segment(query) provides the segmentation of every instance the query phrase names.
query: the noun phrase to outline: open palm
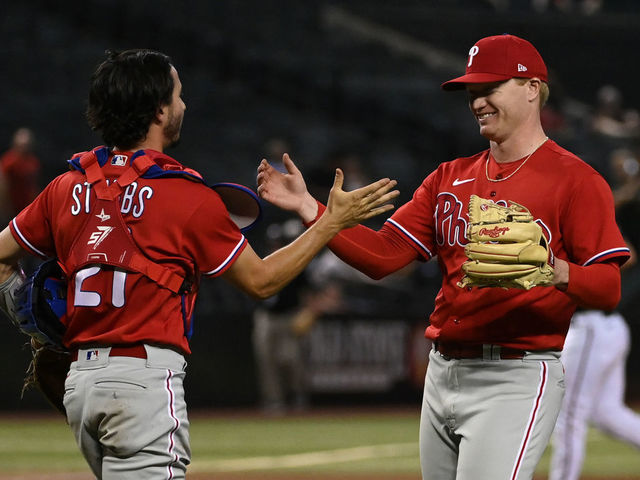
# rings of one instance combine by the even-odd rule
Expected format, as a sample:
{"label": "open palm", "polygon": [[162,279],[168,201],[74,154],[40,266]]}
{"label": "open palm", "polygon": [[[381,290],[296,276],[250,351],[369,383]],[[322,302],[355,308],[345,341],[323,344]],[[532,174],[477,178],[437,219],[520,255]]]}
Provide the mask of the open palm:
{"label": "open palm", "polygon": [[260,197],[278,207],[282,209],[297,212],[305,200],[313,200],[308,192],[304,178],[287,153],[283,154],[283,163],[286,169],[286,173],[281,172],[276,169],[264,159],[263,159],[258,168],[257,181],[257,189]]}

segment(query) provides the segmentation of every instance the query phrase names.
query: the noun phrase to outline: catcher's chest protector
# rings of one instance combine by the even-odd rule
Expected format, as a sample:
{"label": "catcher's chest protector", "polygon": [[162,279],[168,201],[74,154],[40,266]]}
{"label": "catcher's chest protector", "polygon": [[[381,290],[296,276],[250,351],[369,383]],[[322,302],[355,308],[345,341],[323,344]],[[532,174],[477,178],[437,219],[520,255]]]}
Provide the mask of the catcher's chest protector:
{"label": "catcher's chest protector", "polygon": [[88,265],[102,264],[141,273],[162,286],[176,293],[183,293],[186,286],[184,278],[163,266],[157,264],[146,257],[134,241],[128,228],[121,215],[119,197],[125,187],[132,183],[152,165],[152,161],[144,157],[137,158],[138,165],[132,165],[116,180],[108,184],[93,152],[88,152],[81,157],[80,163],[86,172],[87,180],[95,192],[97,198],[92,199],[92,209],[67,254],[61,260],[69,276]]}

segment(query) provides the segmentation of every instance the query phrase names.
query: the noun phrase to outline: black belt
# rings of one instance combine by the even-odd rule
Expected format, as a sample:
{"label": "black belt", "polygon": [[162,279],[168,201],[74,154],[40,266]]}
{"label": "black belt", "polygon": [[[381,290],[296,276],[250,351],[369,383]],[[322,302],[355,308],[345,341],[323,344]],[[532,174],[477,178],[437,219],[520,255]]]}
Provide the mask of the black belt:
{"label": "black belt", "polygon": [[487,359],[491,360],[508,359],[522,359],[528,352],[525,350],[511,348],[498,345],[486,344],[479,344],[471,345],[434,342],[434,348],[443,357],[449,359]]}

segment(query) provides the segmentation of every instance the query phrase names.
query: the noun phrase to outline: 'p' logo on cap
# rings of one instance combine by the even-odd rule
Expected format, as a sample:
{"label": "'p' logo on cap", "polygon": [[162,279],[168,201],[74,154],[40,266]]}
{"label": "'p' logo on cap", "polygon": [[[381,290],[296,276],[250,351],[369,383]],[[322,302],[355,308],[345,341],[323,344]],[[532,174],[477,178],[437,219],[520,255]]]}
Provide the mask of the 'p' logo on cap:
{"label": "'p' logo on cap", "polygon": [[479,48],[477,45],[473,45],[469,51],[469,60],[467,66],[468,67],[470,67],[472,65],[473,61],[473,57],[478,54],[479,50]]}

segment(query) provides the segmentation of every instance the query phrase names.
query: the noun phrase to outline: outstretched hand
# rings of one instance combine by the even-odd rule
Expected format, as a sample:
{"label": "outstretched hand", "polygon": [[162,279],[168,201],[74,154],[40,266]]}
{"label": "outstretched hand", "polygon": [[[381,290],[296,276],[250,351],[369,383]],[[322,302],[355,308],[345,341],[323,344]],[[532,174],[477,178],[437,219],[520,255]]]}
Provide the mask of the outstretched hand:
{"label": "outstretched hand", "polygon": [[[385,178],[351,192],[346,192],[342,189],[344,182],[344,176],[343,171],[337,168],[333,186],[331,190],[328,202],[328,212],[337,222],[341,228],[347,228],[375,216],[393,209],[393,205],[387,203],[398,196],[400,192],[391,190],[398,182]],[[317,216],[317,203],[308,191],[303,176],[288,154],[284,153],[283,158],[283,164],[287,173],[280,172],[264,159],[259,164],[257,178],[257,191],[261,198],[282,209],[295,212],[306,222],[312,221]]]}
{"label": "outstretched hand", "polygon": [[316,202],[307,190],[306,184],[302,175],[289,156],[286,152],[283,156],[283,164],[286,170],[286,173],[281,172],[268,163],[266,159],[262,160],[258,168],[257,179],[257,190],[260,197],[265,200],[282,209],[298,213],[305,221],[309,221],[316,217],[317,207]]}
{"label": "outstretched hand", "polygon": [[391,190],[397,185],[396,181],[385,178],[355,190],[347,192],[342,189],[344,182],[344,173],[339,167],[336,171],[334,182],[329,195],[326,215],[329,215],[332,220],[336,221],[340,229],[351,227],[373,217],[393,209],[394,205],[387,203],[399,195],[399,190]]}

